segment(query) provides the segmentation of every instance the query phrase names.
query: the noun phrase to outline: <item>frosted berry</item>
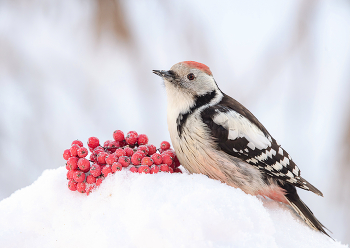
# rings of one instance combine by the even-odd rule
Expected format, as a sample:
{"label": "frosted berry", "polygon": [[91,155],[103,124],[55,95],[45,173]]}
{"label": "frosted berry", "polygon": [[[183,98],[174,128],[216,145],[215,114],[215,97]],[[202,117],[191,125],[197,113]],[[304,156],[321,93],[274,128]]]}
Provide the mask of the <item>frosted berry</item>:
{"label": "frosted berry", "polygon": [[146,145],[142,145],[138,147],[137,150],[137,151],[141,151],[142,152],[147,156],[149,151],[148,147]]}
{"label": "frosted berry", "polygon": [[83,182],[85,179],[85,173],[81,171],[77,171],[73,173],[73,178],[75,182],[80,183],[78,182]]}
{"label": "frosted berry", "polygon": [[92,184],[96,182],[96,178],[92,175],[88,175],[86,178],[86,182],[89,184]]}
{"label": "frosted berry", "polygon": [[174,173],[182,173],[181,169],[177,167],[177,168],[174,169]]}
{"label": "frosted berry", "polygon": [[143,159],[142,157],[141,164],[141,165],[145,165],[149,166],[149,167],[153,165],[153,160],[149,157],[144,157]]}
{"label": "frosted berry", "polygon": [[90,161],[93,162],[97,162],[97,156],[93,154],[90,154]]}
{"label": "frosted berry", "polygon": [[66,168],[69,170],[76,170],[78,167],[78,162],[79,158],[75,157],[70,157],[67,162]]}
{"label": "frosted berry", "polygon": [[118,161],[123,167],[128,167],[130,165],[131,161],[131,160],[130,158],[126,156],[123,156],[119,158]]}
{"label": "frosted berry", "polygon": [[149,139],[148,139],[147,135],[143,134],[139,134],[141,135],[138,135],[138,139],[137,141],[138,145],[145,145],[147,144]]}
{"label": "frosted berry", "polygon": [[77,189],[77,183],[72,180],[69,180],[68,184],[68,188],[72,191],[76,191]]}
{"label": "frosted berry", "polygon": [[126,138],[124,138],[124,133],[120,130],[116,130],[115,132],[114,130],[113,136],[114,140],[118,142],[122,141]]}
{"label": "frosted berry", "polygon": [[162,162],[162,158],[160,154],[156,153],[154,153],[151,157],[155,165],[160,165]]}
{"label": "frosted berry", "polygon": [[132,134],[138,136],[138,133],[135,131],[129,131],[128,134]]}
{"label": "frosted berry", "polygon": [[87,156],[88,154],[88,150],[84,147],[80,147],[77,151],[78,156],[82,158]]}
{"label": "frosted berry", "polygon": [[102,183],[103,179],[104,178],[98,178],[96,181],[96,186],[98,186]]}
{"label": "frosted berry", "polygon": [[163,141],[162,143],[161,141],[160,148],[165,151],[166,150],[170,148],[170,143],[166,141]]}
{"label": "frosted berry", "polygon": [[101,175],[101,168],[98,164],[95,163],[91,166],[90,170],[90,174],[95,177],[97,177]]}
{"label": "frosted berry", "polygon": [[73,172],[74,174],[75,170],[69,170],[67,173],[67,180],[72,180],[73,178]]}
{"label": "frosted berry", "polygon": [[174,159],[176,155],[175,151],[171,149],[169,149],[165,151],[160,154],[166,154],[170,155],[171,158]]}
{"label": "frosted berry", "polygon": [[150,174],[150,170],[149,166],[145,165],[142,165],[144,166],[140,166],[138,169],[138,172],[141,173]]}
{"label": "frosted berry", "polygon": [[125,140],[128,145],[134,145],[137,141],[137,134],[136,134],[129,132],[126,137]]}
{"label": "frosted berry", "polygon": [[152,154],[156,153],[157,149],[154,145],[150,144],[147,145],[147,146],[149,150],[148,155],[154,155]]}
{"label": "frosted berry", "polygon": [[90,164],[89,160],[88,160],[84,158],[80,158],[78,161],[78,165],[79,169],[83,171],[84,172],[88,172],[90,168]]}
{"label": "frosted berry", "polygon": [[155,165],[151,167],[150,174],[157,174],[158,173],[160,169],[159,166]]}
{"label": "frosted berry", "polygon": [[106,158],[105,160],[108,165],[112,165],[113,163],[117,161],[118,158],[115,154],[114,152],[113,154],[109,154]]}
{"label": "frosted berry", "polygon": [[160,167],[160,171],[165,172],[169,172],[169,166],[166,164],[161,164]]}
{"label": "frosted berry", "polygon": [[97,161],[101,164],[105,164],[106,162],[106,158],[109,154],[105,152],[100,152],[97,156]]}
{"label": "frosted berry", "polygon": [[66,161],[67,160],[71,157],[70,149],[66,149],[65,151],[64,149],[63,157]]}
{"label": "frosted berry", "polygon": [[77,191],[81,193],[85,193],[86,191],[85,192],[86,188],[86,184],[83,182],[79,182],[77,185]]}
{"label": "frosted berry", "polygon": [[106,165],[102,170],[102,173],[104,177],[106,177],[113,172],[112,171],[112,170],[110,165]]}
{"label": "frosted berry", "polygon": [[117,142],[113,140],[107,140],[104,144],[104,148],[108,150],[108,151],[115,152],[115,151],[119,146],[120,148],[119,142]]}
{"label": "frosted berry", "polygon": [[98,138],[94,137],[90,137],[89,139],[88,137],[88,141],[87,143],[88,147],[93,149],[99,146],[100,145],[99,140]]}
{"label": "frosted berry", "polygon": [[169,171],[170,173],[174,173],[174,171],[172,167],[169,167]]}
{"label": "frosted berry", "polygon": [[96,187],[96,185],[93,185],[89,186],[86,190],[87,197],[91,192],[92,194],[92,192]]}
{"label": "frosted berry", "polygon": [[128,147],[125,147],[124,150],[126,154],[126,156],[131,157],[132,156],[134,152],[132,148]]}
{"label": "frosted berry", "polygon": [[121,171],[123,167],[123,165],[122,164],[118,162],[114,162],[112,166],[112,173],[115,173],[117,171]]}
{"label": "frosted berry", "polygon": [[130,169],[130,171],[134,173],[138,172],[138,169],[134,166],[133,165]]}
{"label": "frosted berry", "polygon": [[99,153],[104,152],[104,151],[103,147],[99,146],[97,147],[93,150],[93,154],[97,156]]}
{"label": "frosted berry", "polygon": [[83,143],[81,141],[77,140],[76,140],[72,142],[71,146],[76,145],[80,146],[78,147],[83,147]]}
{"label": "frosted berry", "polygon": [[170,166],[173,162],[173,161],[170,155],[168,154],[163,154],[165,153],[161,154],[162,160],[163,163],[168,165]]}
{"label": "frosted berry", "polygon": [[122,156],[126,156],[126,151],[125,153],[124,149],[120,148],[116,150],[115,153],[115,154],[118,158]]}
{"label": "frosted berry", "polygon": [[78,144],[73,144],[70,149],[71,156],[78,156],[78,153],[77,152],[80,147],[81,146],[76,145]]}
{"label": "frosted berry", "polygon": [[133,154],[131,158],[131,163],[134,165],[140,165],[141,161],[143,157],[143,153],[137,152]]}

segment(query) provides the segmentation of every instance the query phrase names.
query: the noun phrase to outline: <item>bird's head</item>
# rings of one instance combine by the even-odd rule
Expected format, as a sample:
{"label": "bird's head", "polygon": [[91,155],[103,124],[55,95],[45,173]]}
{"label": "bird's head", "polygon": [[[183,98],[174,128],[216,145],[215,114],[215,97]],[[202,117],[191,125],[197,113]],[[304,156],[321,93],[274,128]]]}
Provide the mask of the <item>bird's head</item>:
{"label": "bird's head", "polygon": [[180,93],[191,95],[195,97],[203,95],[219,89],[208,66],[194,61],[185,61],[176,64],[172,66],[170,70],[153,70],[153,73],[163,78],[167,91],[172,90],[178,91]]}

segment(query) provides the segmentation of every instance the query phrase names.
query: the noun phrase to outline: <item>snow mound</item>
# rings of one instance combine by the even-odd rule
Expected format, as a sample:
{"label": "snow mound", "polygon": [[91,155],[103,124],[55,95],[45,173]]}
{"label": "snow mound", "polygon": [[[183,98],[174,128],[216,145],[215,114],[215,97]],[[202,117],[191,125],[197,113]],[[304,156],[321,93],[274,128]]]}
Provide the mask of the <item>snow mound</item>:
{"label": "snow mound", "polygon": [[198,247],[300,247],[347,247],[308,227],[286,206],[269,200],[263,200],[246,194],[241,191],[201,175],[172,174],[162,173],[155,175],[143,175],[122,171],[108,177],[96,191],[89,195],[69,191],[67,187],[66,169],[62,167],[54,170],[45,170],[40,178],[30,186],[17,191],[8,198],[0,202],[0,247],[7,247]]}

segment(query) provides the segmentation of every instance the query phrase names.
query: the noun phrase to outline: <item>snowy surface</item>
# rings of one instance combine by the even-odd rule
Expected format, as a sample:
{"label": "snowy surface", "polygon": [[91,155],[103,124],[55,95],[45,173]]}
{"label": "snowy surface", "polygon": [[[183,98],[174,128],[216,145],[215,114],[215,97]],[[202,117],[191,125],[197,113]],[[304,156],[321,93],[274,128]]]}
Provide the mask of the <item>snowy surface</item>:
{"label": "snowy surface", "polygon": [[99,188],[89,196],[68,190],[65,177],[66,169],[62,167],[57,169],[44,171],[41,177],[30,186],[17,191],[9,197],[0,202],[0,247],[7,247],[270,247],[348,247],[308,228],[287,206],[268,200],[262,200],[202,175],[172,174],[160,173],[156,175],[145,175],[133,174],[126,171],[120,172],[108,177]]}

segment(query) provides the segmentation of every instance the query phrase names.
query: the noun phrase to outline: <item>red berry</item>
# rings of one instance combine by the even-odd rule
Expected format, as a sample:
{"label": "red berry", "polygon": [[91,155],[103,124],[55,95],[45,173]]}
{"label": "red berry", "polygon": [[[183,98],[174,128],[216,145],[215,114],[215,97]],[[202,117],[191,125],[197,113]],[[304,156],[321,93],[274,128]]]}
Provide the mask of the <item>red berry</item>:
{"label": "red berry", "polygon": [[121,171],[123,167],[123,165],[122,164],[118,162],[114,162],[112,166],[112,172],[115,173],[117,171]]}
{"label": "red berry", "polygon": [[126,151],[125,153],[124,149],[120,148],[116,150],[115,153],[115,154],[118,158],[122,156],[126,156]]}
{"label": "red berry", "polygon": [[89,139],[88,137],[88,141],[87,143],[88,147],[93,149],[99,146],[100,145],[99,140],[98,138],[94,137],[90,137]]}
{"label": "red berry", "polygon": [[92,175],[88,175],[86,178],[86,182],[89,184],[92,184],[96,182],[96,178]]}
{"label": "red berry", "polygon": [[81,141],[77,140],[76,140],[72,142],[71,146],[75,145],[75,144],[79,146],[79,147],[83,147],[83,143]]}
{"label": "red berry", "polygon": [[174,169],[174,173],[182,173],[181,169],[177,167],[177,168]]}
{"label": "red berry", "polygon": [[106,140],[108,141],[104,142],[104,148],[112,152],[116,152],[115,151],[119,146],[120,148],[120,146],[119,142],[117,142],[113,140]]}
{"label": "red berry", "polygon": [[160,147],[162,150],[166,150],[170,148],[170,143],[166,141],[162,141],[164,142],[161,142]]}
{"label": "red berry", "polygon": [[87,197],[91,192],[92,194],[92,192],[96,187],[96,185],[91,185],[91,187],[90,185],[86,191]]}
{"label": "red berry", "polygon": [[86,188],[86,184],[83,182],[79,182],[77,185],[77,191],[81,193],[85,193],[86,191],[85,192]]}
{"label": "red berry", "polygon": [[176,155],[173,160],[175,164],[175,168],[179,167],[181,165]]}
{"label": "red berry", "polygon": [[70,149],[66,149],[65,151],[64,149],[63,157],[66,161],[67,160],[71,157],[71,154]]}
{"label": "red berry", "polygon": [[113,163],[117,161],[118,158],[115,154],[115,153],[108,155],[105,160],[108,165],[112,165]]}
{"label": "red berry", "polygon": [[147,156],[149,151],[148,147],[146,145],[142,145],[138,147],[137,150],[137,151],[141,151],[142,152]]}
{"label": "red berry", "polygon": [[160,154],[156,153],[154,153],[151,157],[155,165],[160,165],[162,162],[162,158]]}
{"label": "red berry", "polygon": [[150,174],[157,174],[158,173],[160,169],[159,170],[159,166],[155,165],[151,167]]}
{"label": "red berry", "polygon": [[90,161],[93,162],[97,162],[97,156],[93,154],[90,154]]}
{"label": "red berry", "polygon": [[138,172],[141,173],[150,174],[150,170],[149,166],[145,165],[142,165],[144,166],[140,166],[138,169]]}
{"label": "red berry", "polygon": [[156,153],[157,150],[155,146],[151,144],[148,144],[147,146],[149,150],[148,155],[154,155],[152,154]]}
{"label": "red berry", "polygon": [[77,171],[73,173],[73,178],[75,182],[80,183],[78,182],[83,182],[85,179],[85,173],[81,171]]}
{"label": "red berry", "polygon": [[113,172],[112,171],[112,170],[110,165],[106,165],[102,170],[102,173],[104,177],[106,177]]}
{"label": "red berry", "polygon": [[165,153],[161,154],[162,160],[163,163],[168,165],[170,166],[173,162],[173,161],[170,155],[168,154],[163,154]]}
{"label": "red berry", "polygon": [[101,184],[104,179],[105,178],[98,178],[96,181],[96,186],[102,185]]}
{"label": "red berry", "polygon": [[93,150],[93,154],[97,156],[99,153],[104,152],[104,151],[103,147],[99,146],[97,147]]}
{"label": "red berry", "polygon": [[138,145],[146,145],[148,143],[148,139],[147,135],[143,134],[139,134],[141,135],[138,135],[138,139],[137,141]]}
{"label": "red berry", "polygon": [[125,140],[124,139],[124,133],[120,130],[116,130],[115,132],[114,130],[113,136],[114,140],[118,142],[121,141]]}
{"label": "red berry", "polygon": [[130,168],[130,171],[134,173],[138,172],[138,171],[137,167],[133,166]]}
{"label": "red berry", "polygon": [[123,156],[119,158],[118,161],[123,167],[128,167],[130,165],[131,161],[131,160],[130,158],[126,156]]}
{"label": "red berry", "polygon": [[161,154],[166,154],[170,155],[172,159],[174,159],[176,155],[175,151],[171,149],[169,149],[167,150],[162,152]]}
{"label": "red berry", "polygon": [[170,173],[174,173],[174,171],[172,167],[169,167],[169,171]]}
{"label": "red berry", "polygon": [[138,136],[138,133],[135,131],[129,131],[128,134],[132,134]]}
{"label": "red berry", "polygon": [[134,152],[132,148],[128,147],[125,147],[124,150],[126,154],[126,156],[131,157],[132,156]]}
{"label": "red berry", "polygon": [[80,147],[77,151],[78,156],[82,158],[87,156],[88,154],[88,150],[84,147]]}
{"label": "red berry", "polygon": [[69,170],[67,173],[67,180],[72,180],[73,179],[73,175],[75,171],[76,170]]}
{"label": "red berry", "polygon": [[101,167],[97,164],[95,163],[91,166],[90,171],[91,175],[95,177],[97,177],[101,175]]}
{"label": "red berry", "polygon": [[166,164],[161,164],[160,167],[160,171],[165,172],[169,172],[169,166]]}
{"label": "red berry", "polygon": [[133,154],[131,158],[131,163],[134,165],[138,165],[140,164],[143,157],[143,153],[137,152]]}
{"label": "red berry", "polygon": [[134,134],[129,132],[126,137],[125,139],[128,145],[134,145],[137,141],[137,135]]}
{"label": "red berry", "polygon": [[153,164],[153,160],[149,157],[144,157],[143,159],[142,157],[141,164],[142,165],[152,166]]}
{"label": "red berry", "polygon": [[90,170],[90,161],[84,158],[80,158],[78,161],[78,165],[79,169],[86,173],[87,172]]}
{"label": "red berry", "polygon": [[80,147],[81,146],[76,145],[78,144],[73,144],[70,149],[71,156],[78,156],[78,153],[77,152]]}
{"label": "red berry", "polygon": [[76,191],[77,189],[77,183],[72,180],[69,180],[68,184],[68,188],[72,191]]}
{"label": "red berry", "polygon": [[75,157],[70,157],[67,162],[66,168],[69,170],[76,170],[78,167],[78,162],[79,158]]}
{"label": "red berry", "polygon": [[97,156],[97,160],[99,163],[104,164],[106,163],[106,158],[109,154],[105,152],[100,152]]}

